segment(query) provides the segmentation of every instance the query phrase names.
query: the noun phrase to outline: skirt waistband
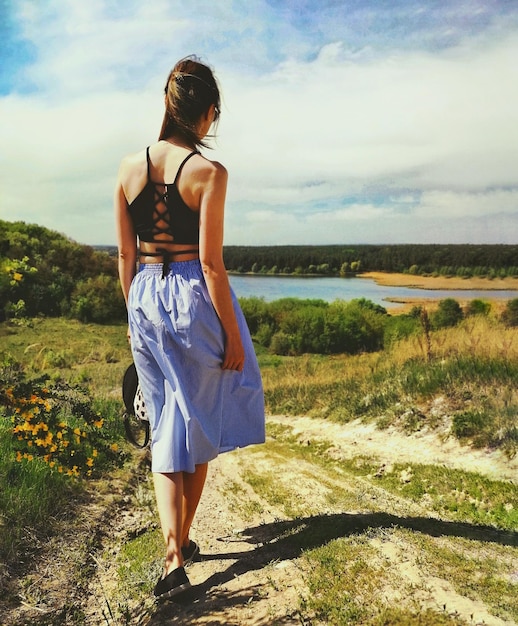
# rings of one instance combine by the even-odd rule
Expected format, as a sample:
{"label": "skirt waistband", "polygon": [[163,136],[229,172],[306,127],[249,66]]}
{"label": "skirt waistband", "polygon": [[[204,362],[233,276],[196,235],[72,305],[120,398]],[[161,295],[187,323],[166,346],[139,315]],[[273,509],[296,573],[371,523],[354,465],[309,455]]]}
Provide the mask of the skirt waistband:
{"label": "skirt waistband", "polygon": [[[201,263],[199,259],[190,259],[192,260],[176,261],[171,261],[168,265],[169,274],[178,274],[186,276],[192,275],[195,276],[199,276],[202,272]],[[163,263],[139,263],[139,273],[142,274],[163,275],[164,265]]]}

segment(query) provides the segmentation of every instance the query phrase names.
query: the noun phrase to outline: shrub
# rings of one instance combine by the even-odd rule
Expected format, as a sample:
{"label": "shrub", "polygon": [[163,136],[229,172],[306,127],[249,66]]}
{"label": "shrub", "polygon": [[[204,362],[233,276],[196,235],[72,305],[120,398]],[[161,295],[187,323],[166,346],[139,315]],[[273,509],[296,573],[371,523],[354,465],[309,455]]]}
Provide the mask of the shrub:
{"label": "shrub", "polygon": [[480,299],[474,299],[467,304],[466,311],[466,316],[482,315],[487,316],[491,309],[491,303]]}
{"label": "shrub", "polygon": [[270,345],[270,351],[275,354],[282,355],[289,355],[291,351],[291,343],[290,338],[285,332],[279,331],[273,335]]}
{"label": "shrub", "polygon": [[117,279],[113,277],[105,275],[101,275],[94,278],[89,278],[85,281],[81,281],[77,286],[72,295],[71,302],[71,316],[83,322],[91,322],[102,323],[120,321],[124,321],[126,314],[126,310],[123,296]]}
{"label": "shrub", "polygon": [[251,297],[238,299],[247,323],[249,330],[252,335],[256,334],[261,326],[265,324],[270,325],[272,320],[269,312],[269,308],[264,298]]}
{"label": "shrub", "polygon": [[518,299],[514,299],[507,302],[506,307],[502,314],[502,320],[506,326],[510,327],[514,327],[518,326]]}
{"label": "shrub", "polygon": [[431,315],[431,321],[433,328],[437,329],[442,328],[455,326],[462,320],[463,316],[462,310],[458,302],[452,298],[447,298],[439,303],[437,310]]}

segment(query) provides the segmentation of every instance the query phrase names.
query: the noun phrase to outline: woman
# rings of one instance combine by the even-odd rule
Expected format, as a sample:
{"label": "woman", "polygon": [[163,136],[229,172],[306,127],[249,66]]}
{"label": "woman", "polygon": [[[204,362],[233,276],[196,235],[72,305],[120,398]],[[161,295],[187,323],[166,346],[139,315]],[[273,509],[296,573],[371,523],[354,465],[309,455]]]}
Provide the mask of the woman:
{"label": "woman", "polygon": [[164,571],[154,590],[156,597],[172,597],[191,586],[183,566],[198,553],[198,546],[188,535],[204,487],[208,462],[222,452],[264,441],[264,404],[260,374],[245,320],[229,284],[223,260],[223,229],[227,171],[220,163],[208,160],[198,150],[219,115],[221,97],[212,70],[193,57],[180,60],[169,75],[165,90],[165,113],[158,143],[122,160],[115,192],[115,206],[119,254],[119,277],[127,305],[131,347],[151,426],[152,469],[158,511],[166,547]]}

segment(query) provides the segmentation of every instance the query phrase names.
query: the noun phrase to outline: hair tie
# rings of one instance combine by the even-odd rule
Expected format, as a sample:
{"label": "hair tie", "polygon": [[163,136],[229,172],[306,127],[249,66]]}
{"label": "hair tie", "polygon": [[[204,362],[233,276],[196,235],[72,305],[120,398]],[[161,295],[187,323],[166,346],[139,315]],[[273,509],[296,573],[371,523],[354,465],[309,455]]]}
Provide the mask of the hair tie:
{"label": "hair tie", "polygon": [[173,74],[173,76],[176,82],[181,85],[183,84],[185,77],[195,78],[203,83],[207,87],[211,90],[217,92],[217,87],[211,85],[206,81],[200,77],[194,74],[177,72]]}

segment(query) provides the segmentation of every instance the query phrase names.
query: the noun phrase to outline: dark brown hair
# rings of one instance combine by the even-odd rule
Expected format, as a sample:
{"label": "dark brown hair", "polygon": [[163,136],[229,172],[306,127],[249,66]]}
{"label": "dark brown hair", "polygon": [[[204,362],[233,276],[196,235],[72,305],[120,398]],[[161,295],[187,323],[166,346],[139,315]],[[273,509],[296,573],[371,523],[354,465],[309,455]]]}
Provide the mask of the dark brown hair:
{"label": "dark brown hair", "polygon": [[166,109],[160,133],[159,140],[165,139],[174,134],[179,135],[188,145],[208,147],[202,140],[197,136],[196,127],[202,116],[206,114],[212,104],[215,108],[215,122],[218,118],[220,110],[220,96],[219,89],[212,71],[208,66],[202,63],[194,56],[189,56],[179,61],[169,74],[165,88],[166,102]]}

